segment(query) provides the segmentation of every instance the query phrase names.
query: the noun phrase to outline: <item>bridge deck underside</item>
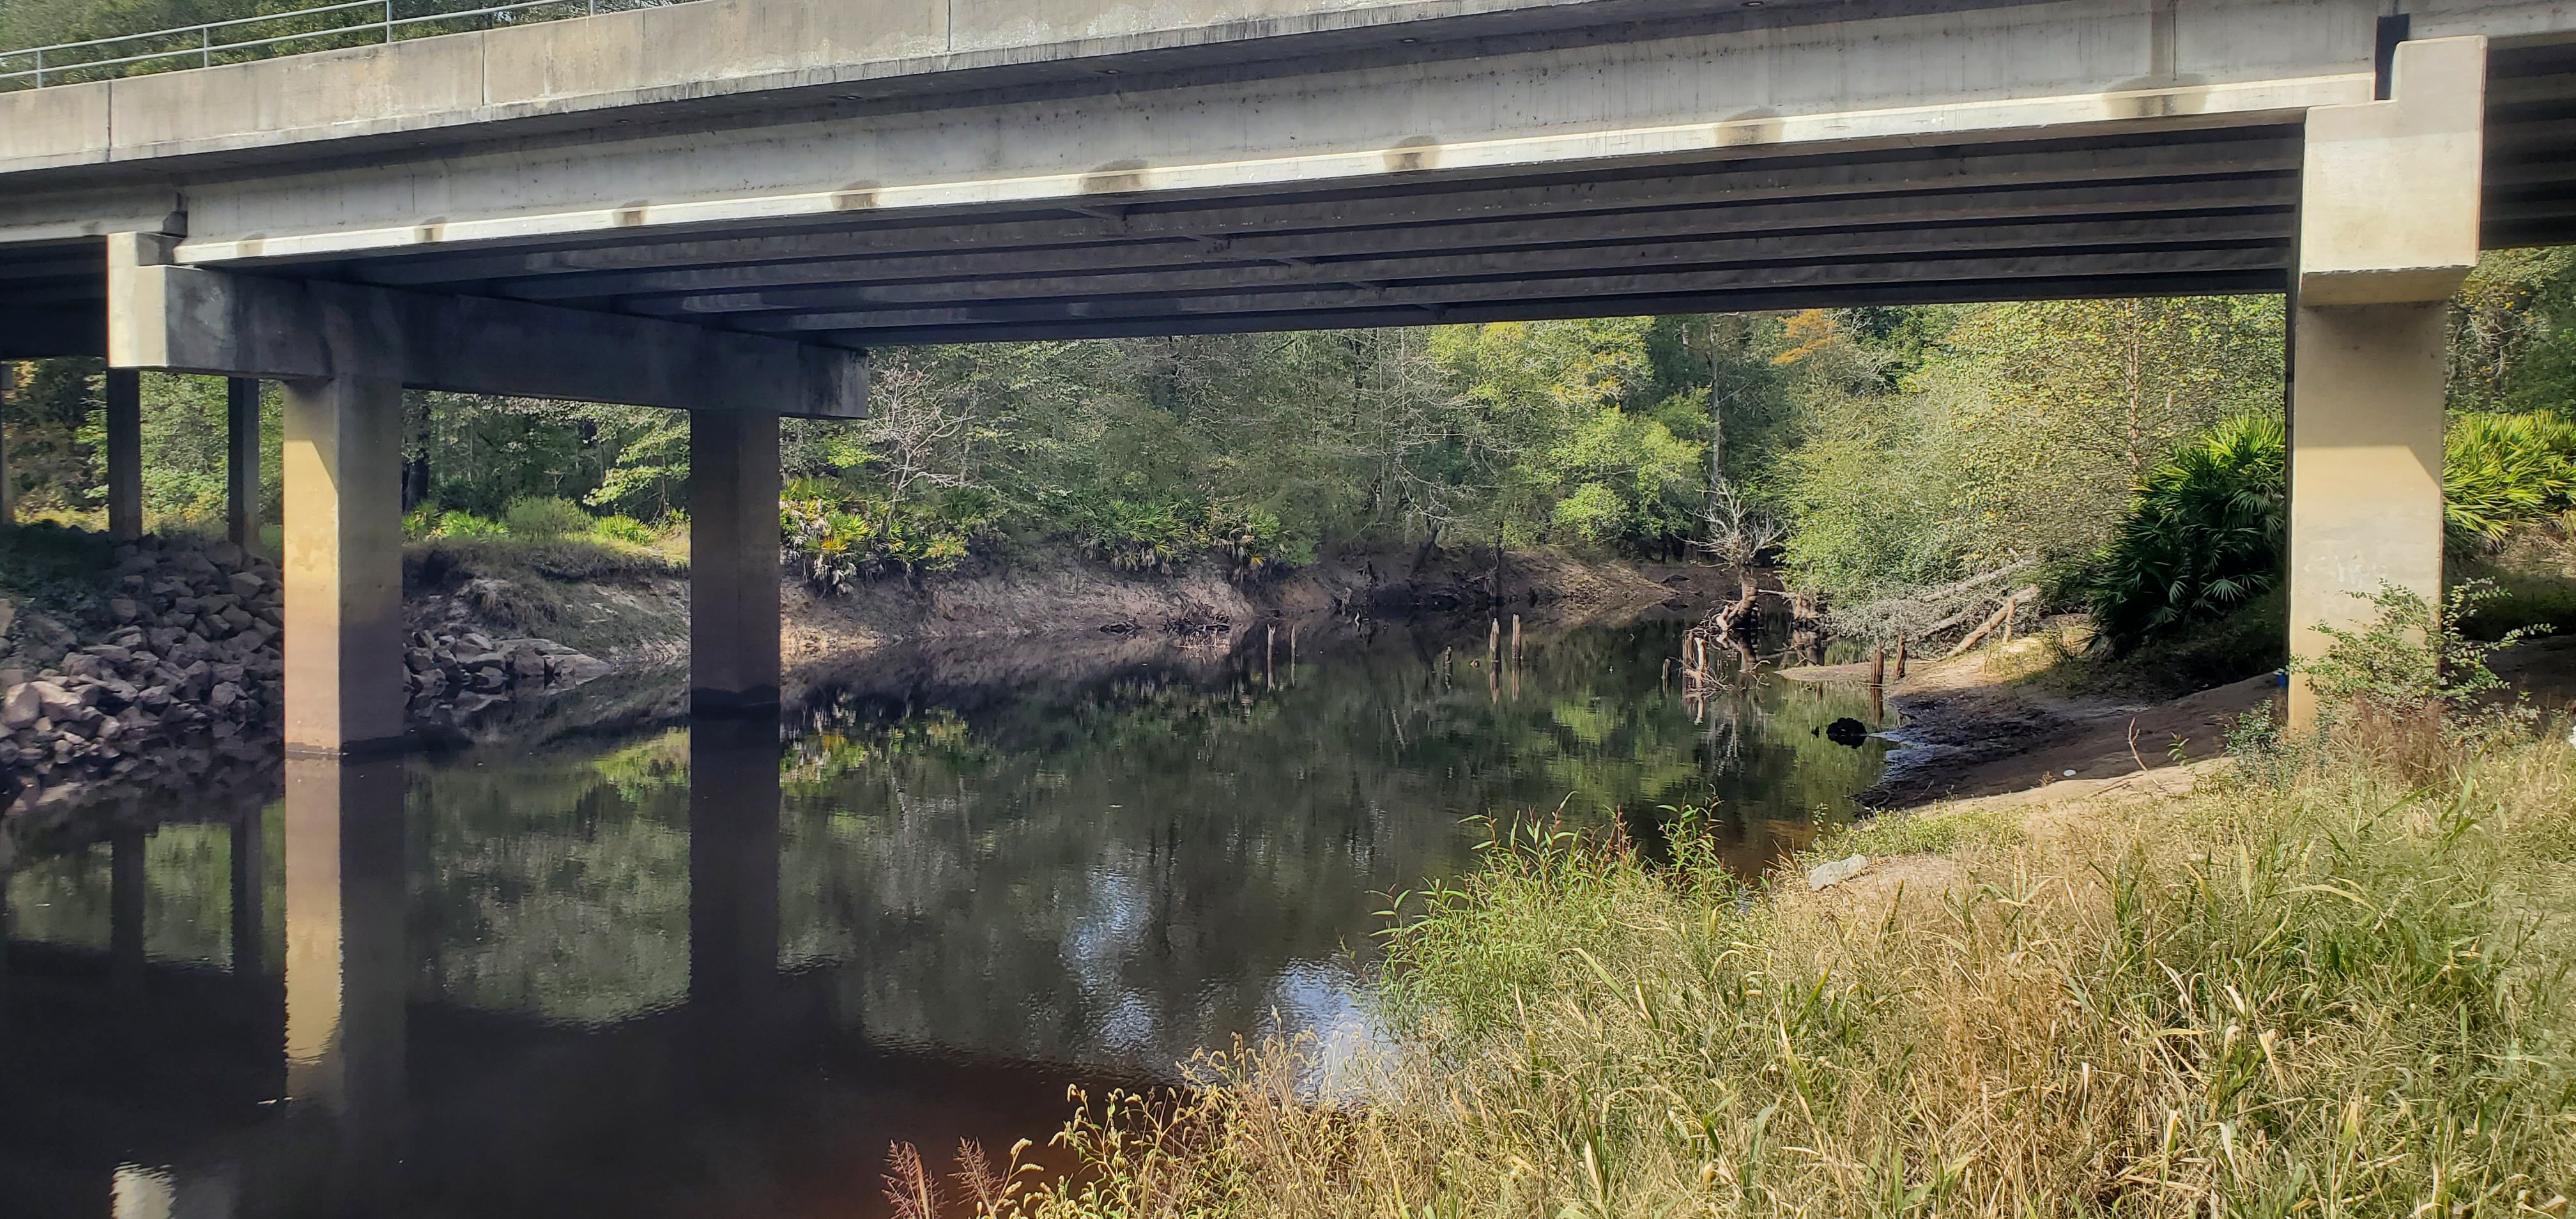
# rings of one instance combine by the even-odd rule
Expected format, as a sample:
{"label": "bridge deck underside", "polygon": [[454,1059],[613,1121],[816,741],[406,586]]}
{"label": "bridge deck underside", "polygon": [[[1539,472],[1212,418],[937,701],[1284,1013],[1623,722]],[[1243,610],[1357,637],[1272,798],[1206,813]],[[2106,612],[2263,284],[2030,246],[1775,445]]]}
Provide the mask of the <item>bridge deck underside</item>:
{"label": "bridge deck underside", "polygon": [[1984,299],[2277,291],[2285,281],[2294,231],[2300,146],[2294,127],[2163,128],[2076,139],[1537,167],[1510,176],[1400,172],[1376,182],[1232,197],[1101,196],[1008,210],[909,215],[855,211],[836,222],[343,261],[290,268],[387,286],[509,298],[683,320],[845,346],[1229,332]]}
{"label": "bridge deck underside", "polygon": [[[242,264],[237,269],[656,317],[843,347],[1297,329],[1953,301],[2281,291],[2292,263],[2302,150],[2298,124],[2158,118],[2051,139],[1986,138],[1974,143],[1733,149],[1691,158],[1553,164],[1469,175],[1393,164],[1384,177],[1234,195],[1105,194],[981,209],[849,210],[825,218],[442,247],[437,251]],[[2576,43],[2500,47],[2491,54],[2484,239],[2493,248],[2576,241]],[[102,244],[94,240],[0,250],[0,357],[104,351]]]}
{"label": "bridge deck underside", "polygon": [[2490,53],[2483,211],[2483,245],[2494,248],[2576,243],[2576,43],[2497,48]]}

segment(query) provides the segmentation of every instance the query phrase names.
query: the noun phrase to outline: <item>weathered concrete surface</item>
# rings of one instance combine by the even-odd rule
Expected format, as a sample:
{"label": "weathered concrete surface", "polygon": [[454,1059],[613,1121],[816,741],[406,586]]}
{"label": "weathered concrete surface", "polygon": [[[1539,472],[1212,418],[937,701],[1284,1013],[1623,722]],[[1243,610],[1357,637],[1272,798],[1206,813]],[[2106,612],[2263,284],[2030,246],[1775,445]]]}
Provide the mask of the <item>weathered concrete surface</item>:
{"label": "weathered concrete surface", "polygon": [[[111,254],[109,352],[114,365],[255,378],[312,379],[356,375],[416,388],[660,406],[852,418],[863,416],[868,369],[864,355],[665,321],[472,297],[439,296],[317,281],[271,279],[145,263]],[[111,252],[150,243],[144,235],[122,235]]]}
{"label": "weathered concrete surface", "polygon": [[2313,108],[2307,118],[2298,293],[2302,307],[2441,301],[2457,289],[2478,261],[2487,39],[2474,36],[2404,43],[2395,54],[2390,101]]}
{"label": "weathered concrete surface", "polygon": [[[1821,141],[1912,140],[2078,124],[2274,113],[2369,97],[2372,5],[2351,0],[2328,4],[2225,0],[2161,25],[2148,4],[1786,6],[1722,15],[1613,38],[1569,35],[1444,49],[1389,28],[1374,32],[1369,52],[1321,62],[1279,61],[1299,24],[1197,27],[1209,71],[1157,72],[1153,64],[1115,65],[1147,50],[1117,39],[1034,44],[1009,62],[1065,64],[1047,89],[974,87],[976,67],[952,55],[885,65],[934,95],[853,102],[810,82],[777,85],[759,124],[716,139],[697,122],[658,128],[662,94],[603,93],[580,135],[540,135],[469,151],[386,148],[359,170],[342,165],[192,185],[184,262],[259,260],[647,228],[1173,191],[1281,189],[1402,172],[1456,175],[1597,158],[1748,153]],[[219,99],[157,98],[152,108],[262,140],[362,147],[369,124],[431,114],[441,126],[503,117],[452,103],[433,73],[418,100],[349,89],[355,111],[303,128],[270,114],[222,117]],[[189,140],[148,141],[101,164],[133,167],[183,156]],[[1600,21],[1640,5],[1502,5]],[[689,89],[758,88],[756,71],[717,72]],[[1414,19],[1457,6],[1361,6]],[[722,2],[621,15],[676,19]],[[224,99],[261,96],[245,83],[221,90]],[[125,89],[196,72],[113,83]]]}
{"label": "weathered concrete surface", "polygon": [[[2444,409],[2448,298],[2477,262],[2480,196],[2478,151],[2486,64],[2484,39],[2471,37],[2402,44],[2397,51],[2391,100],[2312,111],[2297,305],[2292,340],[2289,622],[2293,657],[2315,658],[2331,643],[2315,627],[2355,628],[2376,613],[2367,598],[2389,583],[2436,601],[2442,596]],[[2292,684],[2287,711],[2294,727],[2312,723],[2316,703],[2304,679]]]}
{"label": "weathered concrete surface", "polygon": [[[1955,90],[2006,84],[2044,65],[2112,70],[2107,79],[2150,76],[2160,48],[2167,68],[2203,82],[2281,75],[2277,60],[2246,70],[2291,42],[2340,44],[2332,59],[2366,71],[2376,3],[2074,3],[1997,5],[1941,0],[1857,4],[1778,0],[1757,13],[1668,0],[1167,0],[1143,5],[1116,0],[879,0],[863,4],[804,0],[711,1],[0,95],[0,130],[13,132],[5,156],[30,168],[245,151],[314,140],[387,139],[417,144],[456,128],[660,105],[700,114],[778,103],[777,95],[834,90],[857,95],[1072,81],[1140,55],[1187,67],[1410,45],[1470,34],[1545,37],[1601,26],[1697,20],[1787,49],[1814,27],[1907,18],[1938,20],[1959,41],[1931,55],[1893,53],[1827,81],[1735,72],[1736,87],[1778,85],[1848,92],[1877,75],[1902,88],[1913,64],[1934,66]],[[2509,36],[2566,29],[2565,7],[2540,0],[2456,0],[2415,6],[2418,36],[2470,33]],[[2011,24],[2046,23],[2060,32],[2037,60],[1993,43],[1994,10],[2019,10]],[[2102,37],[2118,25],[2137,27],[2129,38]],[[1971,38],[1990,44],[1958,55]]]}
{"label": "weathered concrete surface", "polygon": [[[1197,0],[947,4],[708,0],[697,4],[12,95],[0,165],[1,244],[97,233],[100,215],[162,216],[173,262],[638,315],[837,347],[2049,296],[2277,290],[2291,270],[2293,176],[2305,112],[2370,97],[2379,3],[2369,0],[1788,0],[1754,9],[1672,0]],[[2550,151],[2549,107],[2576,95],[2576,69],[2543,55],[2514,69],[2535,120],[2512,154],[2513,234],[2576,232],[2576,155]],[[2415,32],[2509,35],[2521,57],[2576,28],[2564,0],[2455,0],[2415,7]],[[26,290],[0,256],[0,303],[28,299]]]}
{"label": "weathered concrete surface", "polygon": [[117,541],[132,541],[143,535],[143,513],[140,392],[139,373],[127,368],[110,368],[103,377],[109,533]]}
{"label": "weathered concrete surface", "polygon": [[775,414],[703,411],[690,414],[690,680],[692,708],[698,712],[775,714],[780,677],[779,584],[780,528],[779,425]]}
{"label": "weathered concrete surface", "polygon": [[227,538],[237,546],[251,548],[259,541],[261,484],[260,468],[263,454],[259,380],[233,376],[227,380],[226,440],[227,488]]}
{"label": "weathered concrete surface", "polygon": [[400,465],[402,434],[401,387],[393,380],[345,377],[287,382],[284,437],[285,738],[289,754],[334,755],[386,747],[401,737],[406,692],[402,659]]}

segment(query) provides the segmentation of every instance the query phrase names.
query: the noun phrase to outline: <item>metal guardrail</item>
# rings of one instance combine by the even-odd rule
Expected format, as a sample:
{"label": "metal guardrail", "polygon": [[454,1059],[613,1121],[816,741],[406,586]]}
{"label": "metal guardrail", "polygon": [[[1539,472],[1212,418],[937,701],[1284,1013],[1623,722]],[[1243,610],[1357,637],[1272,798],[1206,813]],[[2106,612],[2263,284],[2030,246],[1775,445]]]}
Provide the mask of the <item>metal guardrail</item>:
{"label": "metal guardrail", "polygon": [[[457,27],[486,28],[682,3],[687,0],[524,0],[459,10],[400,14],[395,0],[348,0],[342,3],[127,35],[0,52],[0,92],[336,49],[455,31]],[[292,23],[313,27],[277,33],[278,28]]]}

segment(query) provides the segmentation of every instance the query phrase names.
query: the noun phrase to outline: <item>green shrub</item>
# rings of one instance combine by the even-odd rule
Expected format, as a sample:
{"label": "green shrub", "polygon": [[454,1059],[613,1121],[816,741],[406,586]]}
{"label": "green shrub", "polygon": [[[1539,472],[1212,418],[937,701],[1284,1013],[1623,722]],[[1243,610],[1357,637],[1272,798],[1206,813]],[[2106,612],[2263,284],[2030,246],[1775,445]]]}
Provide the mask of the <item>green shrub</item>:
{"label": "green shrub", "polygon": [[2485,663],[2489,655],[2547,627],[2510,630],[2494,641],[2473,640],[2460,627],[2477,606],[2499,595],[2489,582],[2471,579],[2451,588],[2439,606],[2406,588],[2386,582],[2368,598],[2376,613],[2356,630],[2321,624],[2313,628],[2331,641],[2322,655],[2292,659],[2290,670],[2305,677],[2319,710],[2314,731],[2296,740],[2272,724],[2268,707],[2249,712],[2228,735],[2227,747],[2248,777],[2278,785],[2306,770],[2348,762],[2384,765],[2419,783],[2438,784],[2478,748],[2523,737],[2538,715],[2525,701],[2499,702],[2495,695],[2504,684]]}
{"label": "green shrub", "polygon": [[2349,706],[2401,717],[2435,709],[2457,713],[2502,683],[2484,663],[2488,655],[2546,627],[2514,631],[2493,642],[2469,639],[2458,629],[2462,617],[2497,593],[2486,581],[2471,581],[2452,588],[2438,607],[2412,591],[2386,582],[2369,599],[2378,612],[2361,630],[2348,630],[2321,624],[2314,629],[2333,641],[2321,657],[2293,662],[2294,671],[2305,674],[2321,704]]}
{"label": "green shrub", "polygon": [[568,500],[554,497],[522,497],[509,504],[504,517],[508,534],[514,538],[544,540],[591,532],[593,519],[577,505]]}
{"label": "green shrub", "polygon": [[597,519],[592,526],[594,534],[603,539],[638,546],[653,546],[659,541],[659,535],[650,527],[630,516],[614,515]]}
{"label": "green shrub", "polygon": [[436,526],[427,536],[441,538],[486,538],[503,536],[504,530],[500,523],[463,511],[449,511],[438,516]]}
{"label": "green shrub", "polygon": [[1120,570],[1170,572],[1177,566],[1203,554],[1219,554],[1232,562],[1236,575],[1245,578],[1314,561],[1315,539],[1290,535],[1277,515],[1260,509],[1240,509],[1193,498],[1144,503],[1114,498],[1076,507],[1070,532],[1081,550]]}
{"label": "green shrub", "polygon": [[2286,447],[2284,425],[2277,419],[2250,415],[2222,423],[2147,476],[2117,534],[2083,581],[2100,637],[2120,654],[2191,623],[2216,619],[2270,591],[2280,580],[2286,533]]}
{"label": "green shrub", "polygon": [[2456,540],[2495,543],[2515,524],[2556,514],[2576,504],[2576,426],[2553,415],[2466,412],[2453,416],[2446,431],[2444,485],[2446,522]]}
{"label": "green shrub", "polygon": [[406,542],[421,542],[437,536],[440,513],[434,506],[423,505],[405,514],[403,521],[403,534]]}
{"label": "green shrub", "polygon": [[895,504],[878,495],[852,492],[840,484],[826,479],[802,478],[791,481],[782,492],[781,523],[785,549],[793,565],[812,586],[827,592],[845,592],[859,582],[890,575],[952,570],[968,556],[974,539],[989,532],[999,512],[989,493],[954,487],[922,499]]}

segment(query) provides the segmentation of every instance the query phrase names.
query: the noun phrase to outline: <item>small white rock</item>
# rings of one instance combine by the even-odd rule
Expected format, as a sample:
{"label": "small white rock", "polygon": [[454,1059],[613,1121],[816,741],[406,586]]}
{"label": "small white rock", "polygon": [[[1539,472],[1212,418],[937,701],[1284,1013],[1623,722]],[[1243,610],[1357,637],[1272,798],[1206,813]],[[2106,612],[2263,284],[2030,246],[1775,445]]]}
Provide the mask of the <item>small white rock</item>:
{"label": "small white rock", "polygon": [[1868,867],[1869,861],[1865,855],[1856,854],[1844,859],[1825,863],[1811,870],[1807,877],[1812,890],[1823,890],[1854,876]]}

